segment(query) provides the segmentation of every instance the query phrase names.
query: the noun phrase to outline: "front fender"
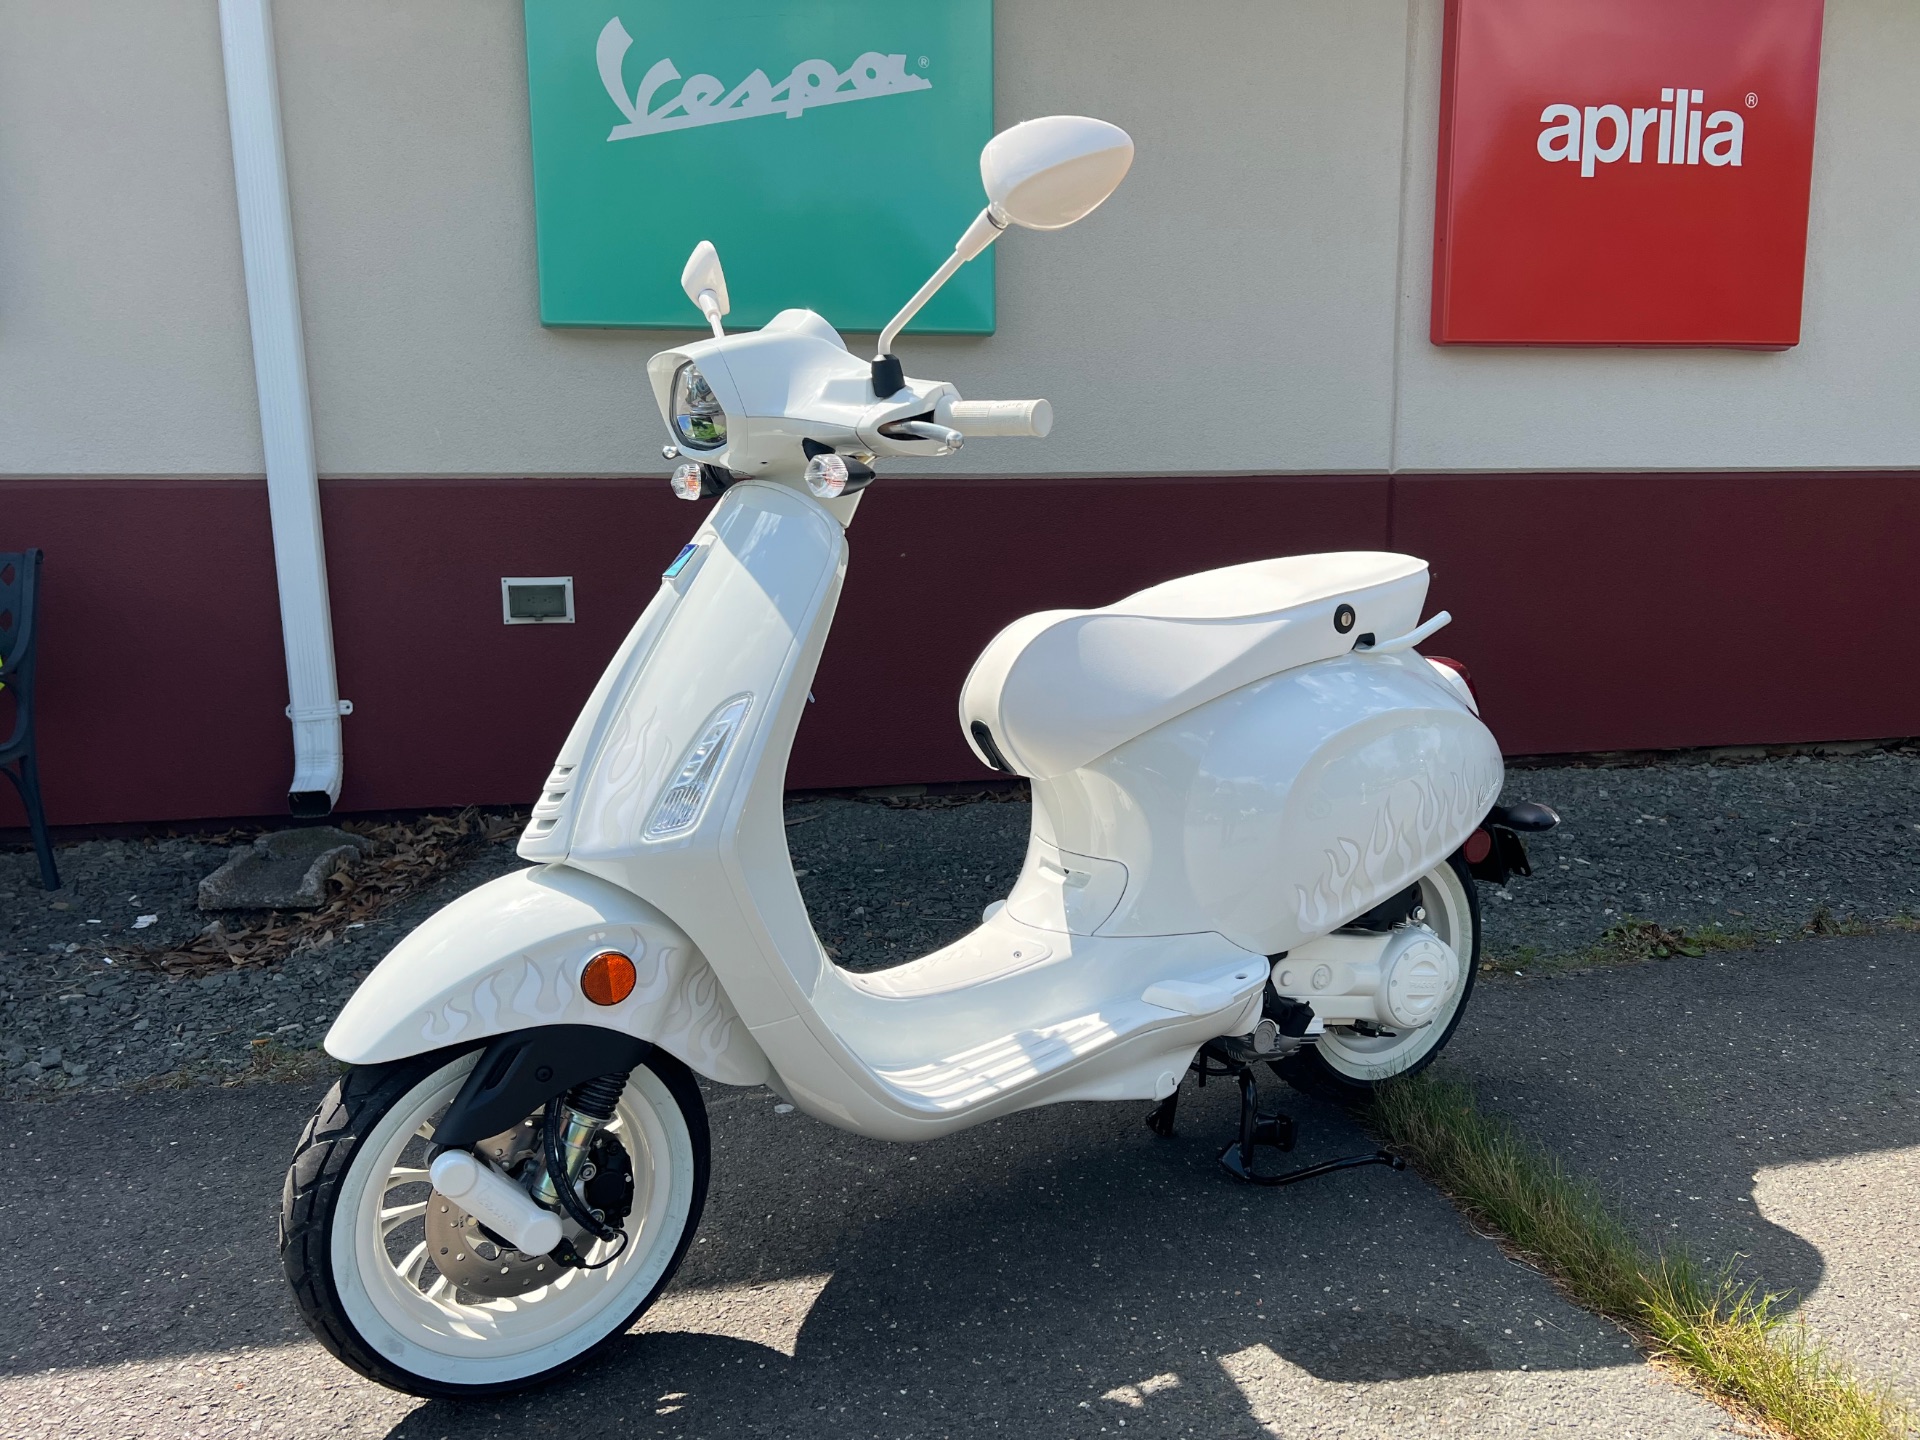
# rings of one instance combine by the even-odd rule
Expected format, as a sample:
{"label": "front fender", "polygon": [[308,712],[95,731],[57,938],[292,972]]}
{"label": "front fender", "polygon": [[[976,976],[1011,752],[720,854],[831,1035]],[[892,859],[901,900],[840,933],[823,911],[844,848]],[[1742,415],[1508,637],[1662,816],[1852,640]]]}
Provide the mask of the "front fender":
{"label": "front fender", "polygon": [[[438,911],[393,948],[350,998],[325,1039],[327,1053],[351,1065],[375,1064],[531,1027],[581,1023],[612,1029],[655,1043],[707,1078],[734,1085],[765,1084],[773,1077],[770,1066],[698,949],[677,925],[653,905],[605,880],[563,865],[546,865],[511,873],[477,888]],[[632,995],[615,1006],[597,1006],[582,994],[577,979],[588,958],[606,948],[630,955],[639,977]]]}

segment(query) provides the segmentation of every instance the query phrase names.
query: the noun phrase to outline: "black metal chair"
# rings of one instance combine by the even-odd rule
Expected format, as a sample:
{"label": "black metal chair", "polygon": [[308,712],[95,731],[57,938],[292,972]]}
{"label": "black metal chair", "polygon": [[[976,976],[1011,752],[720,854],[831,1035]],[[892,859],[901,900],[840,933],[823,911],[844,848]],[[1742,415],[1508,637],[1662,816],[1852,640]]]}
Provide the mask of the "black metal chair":
{"label": "black metal chair", "polygon": [[13,698],[14,721],[11,734],[0,742],[0,771],[13,783],[26,809],[44,888],[50,891],[60,888],[40,792],[35,757],[34,697],[35,646],[34,629],[41,550],[33,549],[24,552],[0,553],[0,683]]}

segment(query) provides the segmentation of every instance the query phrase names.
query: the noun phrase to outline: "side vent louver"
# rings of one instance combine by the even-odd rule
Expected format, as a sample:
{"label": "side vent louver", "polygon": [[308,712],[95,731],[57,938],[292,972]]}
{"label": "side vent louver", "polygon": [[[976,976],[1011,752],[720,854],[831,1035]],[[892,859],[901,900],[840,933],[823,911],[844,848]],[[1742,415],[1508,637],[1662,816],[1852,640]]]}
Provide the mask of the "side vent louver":
{"label": "side vent louver", "polygon": [[556,828],[574,779],[576,767],[572,765],[557,765],[543,784],[541,796],[532,809],[530,820],[523,837],[533,841],[544,838]]}

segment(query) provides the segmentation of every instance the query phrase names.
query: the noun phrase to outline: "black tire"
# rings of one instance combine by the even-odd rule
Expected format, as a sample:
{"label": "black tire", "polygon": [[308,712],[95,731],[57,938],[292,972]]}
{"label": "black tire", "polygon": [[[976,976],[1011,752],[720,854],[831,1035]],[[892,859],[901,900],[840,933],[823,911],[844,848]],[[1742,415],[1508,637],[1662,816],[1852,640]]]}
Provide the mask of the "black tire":
{"label": "black tire", "polygon": [[[1364,1079],[1345,1073],[1330,1063],[1317,1046],[1306,1046],[1287,1058],[1272,1063],[1272,1069],[1294,1089],[1345,1108],[1366,1105],[1383,1079]],[[1474,989],[1481,956],[1481,909],[1476,884],[1464,856],[1457,852],[1445,863],[1464,890],[1466,912],[1470,920],[1471,938],[1469,953],[1463,956],[1465,975],[1458,1001],[1435,1041],[1414,1059],[1396,1070],[1395,1076],[1416,1074],[1432,1063],[1452,1037],[1466,1011]]]}
{"label": "black tire", "polygon": [[691,1203],[678,1242],[658,1279],[607,1334],[587,1348],[537,1373],[486,1383],[453,1383],[419,1374],[384,1357],[360,1332],[343,1302],[331,1258],[333,1231],[342,1190],[362,1141],[396,1105],[444,1067],[481,1047],[454,1048],[348,1071],[322,1100],[301,1135],[284,1182],[278,1243],[282,1265],[303,1322],[330,1353],[360,1375],[393,1389],[428,1398],[470,1398],[528,1389],[576,1367],[621,1338],[671,1281],[698,1227],[710,1177],[710,1133],[698,1084],[683,1063],[658,1049],[635,1071],[650,1070],[676,1102],[690,1138],[693,1162]]}

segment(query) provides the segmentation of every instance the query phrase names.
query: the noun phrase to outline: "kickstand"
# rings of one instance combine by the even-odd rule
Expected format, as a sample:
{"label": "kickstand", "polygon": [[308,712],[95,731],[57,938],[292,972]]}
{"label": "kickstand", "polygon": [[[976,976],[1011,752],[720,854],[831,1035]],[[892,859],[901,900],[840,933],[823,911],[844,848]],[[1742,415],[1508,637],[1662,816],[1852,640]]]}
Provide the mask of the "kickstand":
{"label": "kickstand", "polygon": [[[1223,1168],[1240,1180],[1267,1187],[1284,1186],[1344,1169],[1379,1164],[1398,1170],[1406,1168],[1404,1159],[1384,1149],[1367,1154],[1344,1157],[1274,1175],[1263,1175],[1254,1170],[1254,1152],[1258,1146],[1270,1146],[1284,1152],[1293,1150],[1298,1130],[1292,1118],[1283,1114],[1261,1115],[1257,1107],[1257,1088],[1252,1067],[1242,1067],[1237,1074],[1241,1100],[1238,1138],[1222,1150],[1219,1159]],[[1171,1096],[1148,1118],[1150,1127],[1164,1109],[1170,1132],[1172,1113]]]}
{"label": "kickstand", "polygon": [[1165,1139],[1174,1135],[1175,1117],[1178,1101],[1178,1088],[1157,1104],[1146,1116],[1146,1125],[1153,1133]]}

